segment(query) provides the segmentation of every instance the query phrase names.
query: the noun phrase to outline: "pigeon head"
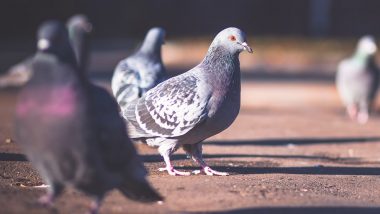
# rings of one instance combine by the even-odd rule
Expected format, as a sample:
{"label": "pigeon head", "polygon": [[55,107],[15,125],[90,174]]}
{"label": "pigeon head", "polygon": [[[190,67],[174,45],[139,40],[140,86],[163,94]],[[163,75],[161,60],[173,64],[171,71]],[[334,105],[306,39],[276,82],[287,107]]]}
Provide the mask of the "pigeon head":
{"label": "pigeon head", "polygon": [[372,55],[376,53],[377,49],[376,43],[373,37],[371,36],[365,36],[361,38],[358,43],[358,47],[357,48],[359,53],[366,55]]}
{"label": "pigeon head", "polygon": [[89,51],[89,38],[90,34],[92,31],[92,25],[88,19],[85,15],[80,14],[78,15],[72,16],[66,23],[69,34],[70,41],[76,58],[76,60],[81,71],[85,71],[87,66]]}
{"label": "pigeon head", "polygon": [[46,21],[39,27],[37,35],[37,47],[38,51],[46,53],[50,53],[55,55],[64,60],[70,60],[71,63],[73,58],[73,53],[69,42],[68,33],[66,28],[61,22],[55,21]]}
{"label": "pigeon head", "polygon": [[141,48],[142,53],[143,52],[150,53],[156,53],[160,52],[160,49],[163,44],[164,44],[165,40],[165,36],[166,34],[164,29],[159,27],[154,27],[149,30],[146,36],[143,44]]}
{"label": "pigeon head", "polygon": [[253,51],[251,47],[249,47],[246,41],[246,36],[244,32],[237,28],[231,27],[225,29],[218,34],[213,41],[211,46],[222,46],[226,48],[231,54],[239,53],[245,50],[250,53],[254,52]]}
{"label": "pigeon head", "polygon": [[77,32],[86,34],[91,33],[92,29],[92,24],[91,24],[86,16],[81,14],[79,14],[70,18],[67,22],[67,29],[68,27],[70,37],[75,33]]}

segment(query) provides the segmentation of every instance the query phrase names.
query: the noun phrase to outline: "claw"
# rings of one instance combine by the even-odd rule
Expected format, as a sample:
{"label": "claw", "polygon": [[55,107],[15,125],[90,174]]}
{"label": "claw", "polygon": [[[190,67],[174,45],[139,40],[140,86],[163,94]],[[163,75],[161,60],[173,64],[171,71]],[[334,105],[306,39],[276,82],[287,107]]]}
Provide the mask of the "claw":
{"label": "claw", "polygon": [[192,173],[196,175],[201,173],[201,170],[196,170],[192,171]]}

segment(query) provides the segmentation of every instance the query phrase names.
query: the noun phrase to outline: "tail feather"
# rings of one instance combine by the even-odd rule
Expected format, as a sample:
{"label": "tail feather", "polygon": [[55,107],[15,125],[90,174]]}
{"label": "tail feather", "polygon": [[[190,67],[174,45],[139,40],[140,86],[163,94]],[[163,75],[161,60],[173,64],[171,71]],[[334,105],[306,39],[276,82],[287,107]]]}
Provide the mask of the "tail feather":
{"label": "tail feather", "polygon": [[163,197],[152,188],[149,183],[144,180],[145,181],[130,181],[124,182],[124,184],[118,189],[128,198],[137,201],[149,203],[150,202],[154,202],[163,201]]}

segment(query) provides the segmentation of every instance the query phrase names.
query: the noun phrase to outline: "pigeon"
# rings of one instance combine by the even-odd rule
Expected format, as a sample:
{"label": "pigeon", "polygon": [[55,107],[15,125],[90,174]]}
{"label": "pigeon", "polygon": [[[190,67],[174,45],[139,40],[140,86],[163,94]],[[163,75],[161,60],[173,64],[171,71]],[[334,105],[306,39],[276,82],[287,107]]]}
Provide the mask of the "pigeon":
{"label": "pigeon", "polygon": [[[126,109],[122,113],[127,122],[130,137],[133,141],[145,143],[151,146],[157,146],[160,154],[165,161],[166,167],[158,169],[162,171],[166,171],[171,175],[188,175],[192,173],[175,170],[170,161],[170,155],[181,146],[189,156],[202,167],[204,173],[208,175],[228,175],[228,173],[215,171],[208,166],[202,158],[202,141],[224,130],[232,124],[240,111],[240,90],[241,92],[239,54],[245,50],[252,53],[252,49],[247,45],[245,33],[237,28],[232,27],[223,30],[215,37],[203,61],[197,66],[182,74],[168,79],[150,90],[140,98],[128,104]],[[196,174],[202,172],[197,169]]]}
{"label": "pigeon", "polygon": [[375,62],[374,56],[377,50],[377,47],[374,38],[371,36],[364,36],[359,40],[356,51],[352,57],[344,60],[338,65],[336,80],[336,86],[339,94],[346,108],[347,112],[351,119],[361,124],[364,124],[368,121],[370,109],[374,102],[379,83],[379,70]]}
{"label": "pigeon", "polygon": [[[89,34],[92,30],[92,26],[87,17],[83,15],[75,15],[70,18],[67,23],[67,27],[69,31],[69,35],[71,44],[73,48],[78,65],[81,70],[86,70],[85,66],[87,65],[88,53],[88,38]],[[0,77],[0,88],[12,87],[19,87],[25,84],[30,78],[32,74],[30,72],[31,70],[27,68],[26,64],[28,64],[32,57],[28,57],[26,60],[11,67],[5,74]]]}
{"label": "pigeon", "polygon": [[73,16],[68,20],[66,24],[69,34],[70,41],[80,70],[86,70],[87,60],[88,60],[89,40],[88,38],[92,30],[92,25],[86,16],[82,14],[78,14]]}
{"label": "pigeon", "polygon": [[122,110],[126,107],[126,104],[141,97],[149,90],[166,79],[167,79],[167,74],[161,58],[161,47],[164,43],[165,33],[164,29],[156,27],[149,30],[141,47],[138,51],[131,56],[119,62],[115,69],[111,84],[112,91]]}
{"label": "pigeon", "polygon": [[40,203],[47,206],[52,206],[55,198],[61,194],[65,187],[71,186],[86,193],[94,199],[91,208],[91,213],[96,213],[106,192],[115,188],[119,190],[127,197],[134,200],[145,202],[161,201],[162,197],[151,187],[145,177],[147,173],[133,144],[127,136],[127,129],[123,119],[119,114],[117,103],[106,90],[90,83],[78,68],[74,54],[69,42],[67,30],[63,24],[57,21],[46,21],[38,30],[37,52],[26,66],[32,71],[32,77],[20,92],[16,108],[15,133],[17,141],[25,152],[28,158],[49,186],[48,193],[40,198]]}

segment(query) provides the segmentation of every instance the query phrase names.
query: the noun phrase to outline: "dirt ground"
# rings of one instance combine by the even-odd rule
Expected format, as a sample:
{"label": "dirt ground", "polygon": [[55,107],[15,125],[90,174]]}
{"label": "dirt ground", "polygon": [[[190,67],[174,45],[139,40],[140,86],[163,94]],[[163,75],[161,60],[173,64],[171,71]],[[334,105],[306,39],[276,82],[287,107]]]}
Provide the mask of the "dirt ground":
{"label": "dirt ground", "polygon": [[[150,173],[149,178],[152,184],[166,199],[163,204],[142,204],[130,201],[116,191],[109,193],[101,208],[101,213],[274,213],[380,213],[380,117],[378,113],[373,116],[368,124],[360,125],[353,123],[345,116],[332,82],[324,82],[244,81],[242,88],[242,107],[239,117],[229,129],[207,140],[204,145],[205,160],[215,169],[228,172],[232,175],[225,177],[215,177],[203,175],[194,175],[186,177],[172,177],[156,169],[164,165],[155,149],[139,144],[138,148]],[[36,202],[37,198],[45,192],[44,188],[34,187],[43,184],[36,172],[26,160],[12,139],[12,115],[17,89],[0,90],[0,213],[85,213],[90,203],[89,198],[74,190],[68,190],[58,199],[54,209],[48,209],[38,206]],[[194,170],[198,167],[184,155],[183,151],[177,151],[173,157],[174,165],[183,170]]]}

